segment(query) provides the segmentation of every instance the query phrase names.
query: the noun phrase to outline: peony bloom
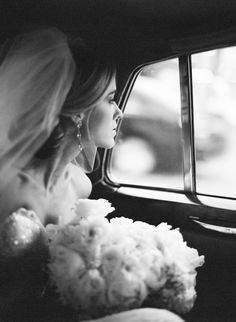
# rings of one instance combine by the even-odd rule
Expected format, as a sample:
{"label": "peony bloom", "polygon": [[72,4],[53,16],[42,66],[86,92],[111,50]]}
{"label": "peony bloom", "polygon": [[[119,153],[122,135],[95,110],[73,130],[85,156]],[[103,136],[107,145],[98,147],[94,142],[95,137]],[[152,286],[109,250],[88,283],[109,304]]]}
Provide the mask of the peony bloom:
{"label": "peony bloom", "polygon": [[90,199],[79,199],[75,204],[74,208],[73,209],[76,215],[77,220],[90,217],[90,216],[103,217],[107,216],[107,215],[115,210],[107,200],[103,199],[94,200]]}
{"label": "peony bloom", "polygon": [[196,249],[188,247],[179,231],[164,223],[156,226],[122,217],[109,220],[105,216],[114,210],[108,201],[102,199],[96,200],[89,200],[85,199],[77,202],[74,208],[75,217],[72,222],[64,226],[49,225],[46,230],[48,234],[50,258],[49,268],[50,278],[57,290],[63,303],[71,306],[88,319],[143,306],[150,306],[169,309],[178,313],[188,312],[193,306],[196,296],[195,286],[196,280],[196,268],[204,264],[204,256],[199,256]]}

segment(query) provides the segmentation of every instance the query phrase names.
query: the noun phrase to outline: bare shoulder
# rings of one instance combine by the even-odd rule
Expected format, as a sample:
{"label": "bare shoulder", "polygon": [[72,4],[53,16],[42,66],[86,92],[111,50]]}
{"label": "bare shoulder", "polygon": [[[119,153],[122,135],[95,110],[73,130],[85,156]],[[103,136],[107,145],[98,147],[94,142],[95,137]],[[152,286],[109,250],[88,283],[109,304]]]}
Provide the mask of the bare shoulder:
{"label": "bare shoulder", "polygon": [[78,192],[79,196],[77,197],[82,198],[88,198],[92,190],[92,184],[90,180],[83,170],[79,167],[71,163],[68,166],[69,175],[70,175],[72,184],[74,189]]}

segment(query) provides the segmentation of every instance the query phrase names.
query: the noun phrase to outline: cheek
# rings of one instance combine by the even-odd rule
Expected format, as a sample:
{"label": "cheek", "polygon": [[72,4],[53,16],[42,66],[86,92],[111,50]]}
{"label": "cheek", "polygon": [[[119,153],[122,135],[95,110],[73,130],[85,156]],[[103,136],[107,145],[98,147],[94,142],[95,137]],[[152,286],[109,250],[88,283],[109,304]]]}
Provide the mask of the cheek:
{"label": "cheek", "polygon": [[96,135],[108,132],[112,126],[113,119],[113,115],[110,111],[98,110],[96,113],[95,112],[91,121],[90,128],[91,132],[95,135]]}
{"label": "cheek", "polygon": [[113,115],[112,111],[108,110],[102,111],[97,111],[93,116],[90,123],[90,132],[93,139],[96,145],[102,147],[108,144],[106,141],[113,139],[112,134],[113,136]]}

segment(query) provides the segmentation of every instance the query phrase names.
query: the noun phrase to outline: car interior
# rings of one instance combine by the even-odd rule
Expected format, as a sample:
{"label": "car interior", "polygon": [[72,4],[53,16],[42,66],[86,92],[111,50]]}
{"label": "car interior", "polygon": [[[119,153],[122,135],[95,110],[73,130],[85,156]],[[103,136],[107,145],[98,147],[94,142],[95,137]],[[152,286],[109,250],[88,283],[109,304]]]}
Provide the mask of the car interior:
{"label": "car interior", "polygon": [[93,172],[89,174],[93,184],[91,199],[105,198],[110,201],[116,210],[109,218],[122,216],[156,225],[165,222],[175,228],[179,228],[188,245],[197,249],[200,255],[205,255],[205,264],[198,269],[196,288],[197,298],[193,309],[181,317],[188,322],[236,322],[236,187],[234,178],[236,157],[235,143],[236,135],[236,87],[236,2],[231,0],[69,0],[34,1],[24,0],[5,1],[0,2],[0,43],[4,42],[8,37],[13,36],[26,26],[48,25],[57,27],[70,36],[84,39],[91,46],[97,46],[103,54],[109,55],[115,60],[117,68],[117,91],[116,100],[124,115],[120,123],[116,146],[110,150],[99,150],[99,159]]}

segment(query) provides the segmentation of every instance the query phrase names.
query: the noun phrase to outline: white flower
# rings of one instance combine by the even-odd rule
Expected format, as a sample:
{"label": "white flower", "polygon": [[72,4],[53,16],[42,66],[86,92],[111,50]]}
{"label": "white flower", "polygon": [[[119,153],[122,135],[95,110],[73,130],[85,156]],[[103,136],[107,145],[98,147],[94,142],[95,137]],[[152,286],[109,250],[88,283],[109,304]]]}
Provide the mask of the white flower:
{"label": "white flower", "polygon": [[[79,199],[75,204],[74,211],[77,216],[78,221],[82,218],[87,218],[91,216],[104,217],[115,210],[107,200],[103,199],[94,200],[90,199]],[[75,223],[76,223],[76,219],[75,217],[75,222],[73,221]]]}
{"label": "white flower", "polygon": [[173,228],[165,223],[162,223],[156,227],[156,235],[158,239],[162,241],[165,245],[166,256],[169,256],[170,258],[174,258],[176,263],[178,262],[183,267],[185,267],[187,271],[191,271],[197,267],[202,266],[204,262],[204,256],[198,256],[198,253],[196,249],[188,247],[186,243],[183,239],[183,237],[179,230],[180,229],[170,229]]}
{"label": "white flower", "polygon": [[102,270],[104,276],[109,280],[113,278],[113,275],[117,275],[115,274],[121,269],[122,265],[122,250],[120,246],[118,245],[113,245],[105,248],[105,250],[103,252],[101,260],[101,272]]}
{"label": "white flower", "polygon": [[64,226],[49,226],[47,230],[50,246],[50,261],[49,266],[51,279],[57,288],[63,303],[70,305],[89,317],[90,311],[94,312],[93,317],[98,317],[104,315],[151,304],[155,307],[163,307],[181,313],[191,309],[196,297],[195,285],[196,281],[196,268],[202,265],[204,260],[203,256],[199,256],[197,250],[188,247],[179,230],[175,229],[165,223],[161,224],[156,227],[142,222],[135,222],[131,219],[123,217],[113,218],[109,221],[106,216],[115,209],[105,199],[89,200],[84,199],[77,202],[74,209],[76,217],[72,222]]}
{"label": "white flower", "polygon": [[122,268],[115,275],[113,280],[108,284],[108,288],[107,295],[109,304],[114,308],[118,307],[123,309],[127,309],[141,306],[147,294],[147,289],[145,284],[138,274],[136,275],[135,273],[124,268]]}
{"label": "white flower", "polygon": [[[93,306],[99,305],[104,306],[105,302],[105,295],[106,287],[104,279],[101,275],[98,269],[88,269],[86,272],[79,280],[78,286],[75,295],[78,295],[80,299],[80,306],[83,310],[86,309],[90,310]],[[74,299],[77,301],[78,299],[79,298]],[[78,305],[77,302],[75,307]]]}
{"label": "white flower", "polygon": [[155,249],[151,250],[150,248],[150,252],[145,251],[142,258],[143,260],[143,264],[148,266],[147,267],[145,281],[150,291],[151,290],[157,290],[161,288],[166,283],[167,279],[168,278],[166,273],[167,269],[167,264],[163,255],[158,249]]}
{"label": "white flower", "polygon": [[86,267],[83,259],[78,252],[76,252],[64,246],[60,245],[56,247],[52,248],[51,252],[52,260],[56,262],[60,262],[60,263],[59,267],[63,267],[64,268],[64,272],[67,276],[67,278],[72,278],[80,272],[84,271]]}

